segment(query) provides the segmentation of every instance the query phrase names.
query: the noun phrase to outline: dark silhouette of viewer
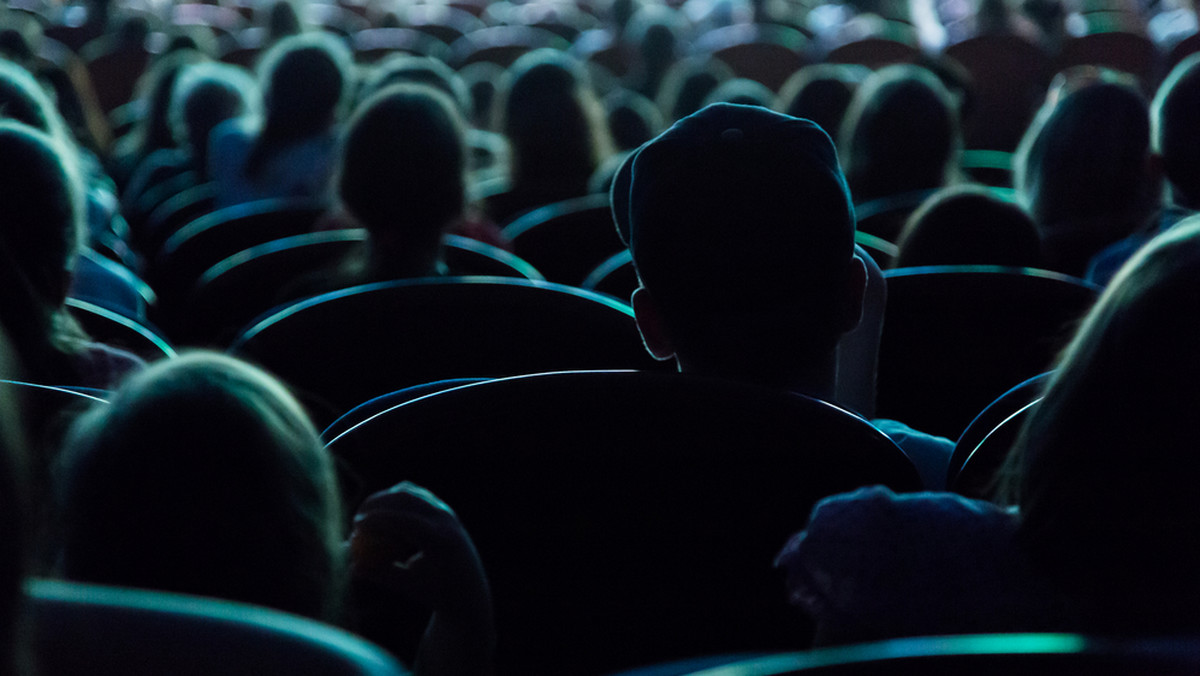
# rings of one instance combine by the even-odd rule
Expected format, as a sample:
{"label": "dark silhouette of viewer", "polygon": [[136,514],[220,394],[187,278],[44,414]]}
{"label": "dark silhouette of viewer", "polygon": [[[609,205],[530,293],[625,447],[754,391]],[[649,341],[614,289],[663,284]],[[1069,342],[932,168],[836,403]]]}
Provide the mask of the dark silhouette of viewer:
{"label": "dark silhouette of viewer", "polygon": [[681,370],[761,383],[832,401],[836,374],[836,349],[839,338],[859,323],[866,280],[865,266],[854,252],[855,223],[849,192],[829,136],[812,122],[751,106],[715,103],[686,118],[633,154],[620,170],[612,192],[613,213],[624,241],[629,244],[641,284],[631,301],[648,350],[659,359],[676,359]]}
{"label": "dark silhouette of viewer", "polygon": [[[675,359],[681,371],[776,387],[836,402],[838,341],[861,322],[868,276],[854,243],[855,221],[849,190],[830,137],[814,123],[757,107],[715,103],[686,118],[632,154],[618,172],[610,195],[619,233],[630,248],[641,286],[632,294],[633,309],[647,349],[656,359]],[[892,421],[875,421],[876,426],[897,441],[916,463],[928,485],[944,469],[953,444]]]}

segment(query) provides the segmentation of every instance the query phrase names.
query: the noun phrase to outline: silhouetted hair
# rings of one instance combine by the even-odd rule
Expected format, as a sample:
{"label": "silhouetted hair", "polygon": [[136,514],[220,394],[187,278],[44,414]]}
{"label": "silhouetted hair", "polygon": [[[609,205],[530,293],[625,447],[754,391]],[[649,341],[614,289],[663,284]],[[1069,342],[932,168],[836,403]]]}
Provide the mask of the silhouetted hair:
{"label": "silhouetted hair", "polygon": [[278,381],[257,368],[217,353],[197,353],[158,362],[123,383],[107,405],[98,405],[75,422],[64,446],[58,490],[62,521],[62,572],[68,579],[196,594],[254,603],[326,620],[336,619],[342,592],[340,506],[333,464],[302,409]]}
{"label": "silhouetted hair", "polygon": [[1192,420],[1200,405],[1200,230],[1200,220],[1191,217],[1145,246],[1117,273],[1064,352],[1044,396],[1023,427],[1005,469],[1004,497],[1020,507],[1022,541],[1051,578],[1081,604],[1086,631],[1156,633],[1195,631],[1199,626],[1200,585],[1195,574],[1200,562],[1192,543],[1200,526],[1200,493],[1194,488],[1200,469]]}
{"label": "silhouetted hair", "polygon": [[883,68],[868,77],[857,90],[846,113],[839,135],[839,149],[854,199],[857,203],[906,192],[938,188],[946,184],[954,175],[962,143],[957,114],[949,94],[935,75],[924,68],[910,65],[896,65]]}
{"label": "silhouetted hair", "polygon": [[466,157],[463,126],[453,102],[441,92],[423,85],[410,84],[387,87],[362,105],[350,121],[344,141],[337,187],[342,203],[371,233],[372,238],[385,238],[435,246],[442,231],[462,214],[465,204],[465,178]]}
{"label": "silhouetted hair", "polygon": [[1062,89],[1045,104],[1021,141],[1014,158],[1014,183],[1022,200],[1038,227],[1049,266],[1081,276],[1088,260],[1103,247],[1132,233],[1148,221],[1160,204],[1159,184],[1148,171],[1149,141],[1149,119],[1146,101],[1134,87],[1102,79],[1091,81],[1074,90]]}
{"label": "silhouetted hair", "polygon": [[256,178],[272,158],[287,147],[312,137],[329,128],[334,121],[349,92],[349,50],[337,37],[324,33],[306,33],[283,39],[267,52],[260,66],[265,117],[262,128],[252,145],[244,167],[244,175],[251,179]]}
{"label": "silhouetted hair", "polygon": [[469,94],[464,83],[457,73],[441,60],[430,57],[402,54],[396,54],[388,57],[374,67],[364,81],[359,93],[360,98],[363,102],[390,85],[410,83],[425,85],[441,91],[451,99],[458,111],[465,113],[469,107]]}
{"label": "silhouetted hair", "polygon": [[721,102],[770,108],[775,101],[775,94],[770,88],[754,80],[746,78],[733,78],[722,83],[705,98],[705,105]]}
{"label": "silhouetted hair", "polygon": [[814,64],[802,68],[792,75],[781,87],[775,105],[775,109],[792,116],[812,120],[833,137],[837,137],[844,116],[856,89],[871,71],[864,67],[847,64]]}
{"label": "silhouetted hair", "polygon": [[32,127],[60,140],[66,140],[66,127],[49,96],[29,71],[17,64],[6,60],[0,60],[0,117],[13,120]]}
{"label": "silhouetted hair", "polygon": [[176,82],[186,66],[203,62],[203,54],[192,50],[182,50],[165,55],[156,60],[139,83],[140,97],[145,102],[145,113],[131,133],[135,141],[140,158],[158,149],[175,147],[176,141],[170,118],[170,108]]}
{"label": "silhouetted hair", "polygon": [[1024,267],[1041,267],[1040,242],[1034,222],[1019,206],[998,197],[985,187],[973,185],[961,185],[940,190],[924,202],[909,218],[898,239],[899,250],[892,267],[905,267],[925,265],[993,265]]}
{"label": "silhouetted hair", "polygon": [[1175,201],[1190,209],[1200,209],[1200,54],[1193,54],[1181,61],[1172,71],[1160,87],[1151,107],[1153,148],[1163,157],[1163,169],[1174,191]]}
{"label": "silhouetted hair", "polygon": [[83,241],[83,192],[74,163],[74,154],[64,149],[58,141],[28,126],[9,121],[0,121],[0,206],[0,322],[18,354],[28,377],[47,384],[73,384],[77,375],[70,358],[86,337],[63,309],[72,270]]}
{"label": "silhouetted hair", "polygon": [[209,135],[216,126],[225,120],[257,111],[259,101],[257,83],[248,72],[237,66],[219,63],[199,63],[186,66],[180,74],[176,82],[169,110],[169,121],[177,146],[191,149],[197,167],[205,168]]}
{"label": "silhouetted hair", "polygon": [[500,116],[496,128],[508,138],[512,147],[512,173],[514,187],[530,181],[561,181],[575,179],[584,184],[608,153],[610,144],[601,107],[590,87],[586,73],[579,62],[561,51],[547,48],[536,50],[519,58],[507,71],[499,93],[498,110]]}
{"label": "silhouetted hair", "polygon": [[707,96],[723,82],[734,77],[733,71],[724,63],[712,57],[704,56],[697,56],[679,60],[669,68],[663,78],[656,101],[669,122],[673,122],[697,111],[702,107]]}
{"label": "silhouetted hair", "polygon": [[652,101],[639,93],[626,89],[618,89],[605,97],[604,102],[609,129],[617,149],[622,150],[631,150],[648,141],[659,133],[663,127],[663,121],[661,113]]}

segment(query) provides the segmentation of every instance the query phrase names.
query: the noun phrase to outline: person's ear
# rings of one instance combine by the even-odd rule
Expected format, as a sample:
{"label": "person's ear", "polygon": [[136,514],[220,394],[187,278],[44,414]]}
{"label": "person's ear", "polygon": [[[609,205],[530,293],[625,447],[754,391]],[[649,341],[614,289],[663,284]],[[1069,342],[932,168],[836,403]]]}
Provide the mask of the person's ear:
{"label": "person's ear", "polygon": [[856,328],[862,320],[865,295],[868,281],[868,275],[865,262],[856,254],[850,262],[846,280],[844,312],[840,329],[842,334],[848,333]]}
{"label": "person's ear", "polygon": [[644,287],[639,286],[632,294],[631,302],[636,322],[644,344],[647,350],[654,359],[662,361],[672,359],[675,355],[675,351],[663,324],[662,318],[656,303]]}

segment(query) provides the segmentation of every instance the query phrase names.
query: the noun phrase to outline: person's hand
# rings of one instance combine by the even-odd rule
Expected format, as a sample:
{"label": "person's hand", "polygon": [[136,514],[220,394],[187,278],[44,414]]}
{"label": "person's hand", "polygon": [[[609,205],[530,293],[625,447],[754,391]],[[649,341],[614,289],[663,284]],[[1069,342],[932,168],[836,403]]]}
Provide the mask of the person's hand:
{"label": "person's hand", "polygon": [[372,495],[359,506],[350,538],[350,566],[352,574],[419,601],[437,612],[473,615],[485,610],[479,605],[490,602],[486,579],[475,547],[452,509],[428,490],[407,481]]}
{"label": "person's hand", "polygon": [[492,673],[495,638],[494,618],[489,587],[475,547],[452,509],[429,491],[414,484],[405,482],[369,496],[358,509],[349,542],[350,569],[354,575],[405,595],[426,605],[434,611],[414,663],[418,676],[479,676]]}

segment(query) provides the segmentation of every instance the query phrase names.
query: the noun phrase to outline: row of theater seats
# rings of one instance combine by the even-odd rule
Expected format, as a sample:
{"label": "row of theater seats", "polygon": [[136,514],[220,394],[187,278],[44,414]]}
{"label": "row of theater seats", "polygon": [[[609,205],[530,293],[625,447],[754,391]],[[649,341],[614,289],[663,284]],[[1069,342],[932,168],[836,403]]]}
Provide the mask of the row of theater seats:
{"label": "row of theater seats", "polygon": [[[540,208],[506,227],[517,255],[461,236],[446,236],[446,259],[452,273],[471,277],[400,281],[326,295],[274,314],[270,312],[297,298],[284,292],[294,279],[325,268],[363,240],[362,230],[309,231],[322,211],[310,203],[281,200],[242,205],[200,216],[171,236],[148,272],[156,292],[142,291],[157,304],[150,306],[134,285],[120,279],[104,288],[125,290],[109,303],[91,298],[127,324],[126,330],[86,321],[95,336],[152,357],[170,352],[170,344],[227,348],[264,362],[286,380],[333,404],[318,417],[326,421],[368,398],[404,386],[451,377],[490,377],[566,368],[656,368],[642,348],[626,302],[637,281],[629,257],[616,236],[604,196],[592,196]],[[879,415],[902,420],[923,430],[954,438],[986,404],[1013,385],[1044,370],[1099,289],[1072,278],[1043,270],[970,267],[887,269],[888,295],[879,362]],[[860,231],[859,244],[885,266],[895,252],[894,244]],[[141,324],[162,329],[167,342]],[[121,300],[130,296],[144,299],[140,304]]]}
{"label": "row of theater seats", "polygon": [[[359,638],[323,624],[263,608],[180,595],[36,579],[27,585],[39,672],[47,676],[79,676],[98,673],[121,673],[130,676],[192,675],[265,676],[399,676],[406,673],[389,655]],[[920,676],[998,675],[1056,676],[1066,673],[1086,673],[1101,676],[1127,676],[1131,674],[1190,675],[1200,670],[1200,646],[1195,639],[1112,640],[1069,634],[1008,634],[909,638],[803,652],[748,655],[712,655],[622,672],[616,676]]]}
{"label": "row of theater seats", "polygon": [[[582,371],[428,384],[392,393],[354,409],[326,429],[323,437],[338,462],[345,501],[352,507],[365,495],[405,479],[426,486],[455,506],[487,565],[499,625],[506,631],[497,658],[501,673],[600,673],[691,656],[791,649],[812,632],[801,615],[786,604],[778,573],[769,566],[778,549],[821,497],[871,483],[901,491],[920,490],[920,479],[904,453],[872,426],[839,408],[801,396],[721,380],[633,371]],[[21,394],[31,415],[51,419],[69,405],[92,403],[106,394],[7,382],[0,387]],[[370,626],[407,626],[413,610],[364,600]],[[92,633],[83,648],[66,652],[73,660],[122,644],[118,628],[106,625],[106,633]],[[145,593],[122,622],[140,626],[157,603]],[[103,606],[108,596],[64,583],[56,588],[74,599],[84,596]],[[83,619],[55,623],[54,631],[66,637]],[[221,619],[214,640],[227,641],[231,619]],[[226,618],[242,612],[235,606],[218,614]],[[163,658],[156,642],[150,664]],[[396,637],[367,636],[389,645]],[[79,613],[113,613],[93,608]],[[55,668],[46,673],[79,673]]]}

